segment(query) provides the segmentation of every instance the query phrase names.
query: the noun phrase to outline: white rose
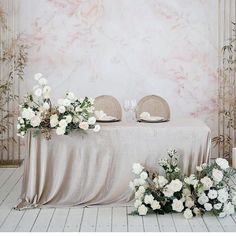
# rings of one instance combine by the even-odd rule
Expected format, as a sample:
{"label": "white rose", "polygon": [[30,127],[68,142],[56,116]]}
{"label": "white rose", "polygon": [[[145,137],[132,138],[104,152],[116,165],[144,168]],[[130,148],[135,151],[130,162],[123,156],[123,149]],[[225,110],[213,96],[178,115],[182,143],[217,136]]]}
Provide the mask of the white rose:
{"label": "white rose", "polygon": [[46,86],[43,88],[43,92],[44,98],[48,98],[46,99],[50,98],[51,87],[50,86]]}
{"label": "white rose", "polygon": [[59,122],[58,120],[58,116],[55,114],[51,116],[50,119],[50,126],[53,127],[57,126]]}
{"label": "white rose", "polygon": [[90,117],[88,120],[88,124],[90,125],[94,125],[96,122],[96,118],[94,117]]}
{"label": "white rose", "polygon": [[22,118],[26,118],[24,119],[30,120],[35,116],[35,112],[30,108],[23,108],[22,114]]}
{"label": "white rose", "polygon": [[216,160],[216,164],[220,167],[222,168],[220,169],[227,170],[225,169],[229,168],[229,164],[227,160],[222,158],[217,158]]}
{"label": "white rose", "polygon": [[213,183],[213,182],[209,177],[205,176],[205,177],[200,180],[200,181],[203,185],[204,190],[208,190],[212,187]]}
{"label": "white rose", "polygon": [[221,209],[222,205],[222,203],[216,203],[218,204],[214,204],[214,209],[219,210]]}
{"label": "white rose", "polygon": [[47,79],[46,79],[42,77],[40,79],[39,77],[38,83],[43,86],[46,85],[47,85],[48,82]]}
{"label": "white rose", "polygon": [[174,179],[176,180],[172,180],[169,185],[171,189],[175,192],[177,192],[181,190],[183,185],[181,181],[178,179]]}
{"label": "white rose", "polygon": [[146,182],[144,179],[140,178],[138,179],[139,185],[144,185]]}
{"label": "white rose", "polygon": [[202,195],[201,193],[201,195],[198,199],[198,203],[202,205],[203,205],[209,201],[209,199],[204,192]]}
{"label": "white rose", "polygon": [[34,92],[35,96],[40,97],[42,94],[42,89],[40,88],[36,89]]}
{"label": "white rose", "polygon": [[87,122],[81,122],[79,125],[80,129],[84,130],[88,130],[89,126]]}
{"label": "white rose", "polygon": [[34,76],[34,78],[37,82],[42,76],[42,74],[41,73],[36,73]]}
{"label": "white rose", "polygon": [[198,183],[198,181],[195,175],[193,174],[189,175],[191,176],[185,178],[184,181],[186,183],[190,185],[196,186]]}
{"label": "white rose", "polygon": [[184,217],[187,219],[189,219],[193,217],[193,214],[191,210],[190,209],[186,209],[184,212]]}
{"label": "white rose", "polygon": [[199,172],[200,172],[204,169],[200,166],[196,166],[196,170]]}
{"label": "white rose", "polygon": [[50,105],[46,102],[43,103],[43,107],[46,111],[47,110],[50,108]]}
{"label": "white rose", "polygon": [[137,175],[139,175],[142,171],[144,169],[143,165],[142,167],[139,163],[134,163],[132,166],[132,172]]}
{"label": "white rose", "polygon": [[138,211],[139,215],[146,215],[148,210],[148,208],[144,205],[142,205],[138,207]]}
{"label": "white rose", "polygon": [[231,215],[235,213],[235,209],[234,205],[230,202],[224,204],[223,213],[224,211],[226,215]]}
{"label": "white rose", "polygon": [[66,110],[64,106],[60,106],[59,105],[58,110],[60,113],[64,113]]}
{"label": "white rose", "polygon": [[145,204],[152,204],[153,200],[154,202],[154,197],[150,194],[146,195],[145,194],[144,200]]}
{"label": "white rose", "polygon": [[60,127],[65,129],[67,125],[67,121],[64,119],[63,119],[59,121],[59,125]]}
{"label": "white rose", "polygon": [[172,209],[177,212],[182,212],[184,208],[183,203],[181,200],[175,199],[174,198],[172,205]]}
{"label": "white rose", "polygon": [[65,115],[65,118],[67,122],[67,123],[71,123],[72,119],[72,116],[71,115],[67,115],[66,117]]}
{"label": "white rose", "polygon": [[134,206],[137,210],[138,207],[142,205],[142,201],[138,199],[134,202]]}
{"label": "white rose", "polygon": [[142,193],[146,192],[145,191],[145,190],[144,186],[140,186],[138,190]]}
{"label": "white rose", "polygon": [[212,209],[212,204],[208,203],[206,203],[205,202],[204,207],[206,211],[211,211]]}
{"label": "white rose", "polygon": [[92,130],[95,132],[99,132],[101,128],[100,125],[95,125],[94,129]]}
{"label": "white rose", "polygon": [[184,188],[183,191],[183,195],[186,197],[191,196],[191,192],[188,188]]}
{"label": "white rose", "polygon": [[41,118],[38,116],[34,116],[30,121],[31,126],[35,127],[39,126],[41,122]]}
{"label": "white rose", "polygon": [[166,185],[164,189],[163,190],[163,194],[167,197],[172,197],[174,193],[172,189],[171,189],[169,185]]}
{"label": "white rose", "polygon": [[191,197],[187,197],[185,202],[185,206],[189,208],[192,208],[194,206],[194,202],[192,198]]}
{"label": "white rose", "polygon": [[161,207],[160,203],[158,201],[154,200],[151,204],[151,208],[154,210],[160,209]]}
{"label": "white rose", "polygon": [[68,99],[73,101],[77,99],[76,98],[74,94],[75,93],[69,92],[68,91],[67,96]]}
{"label": "white rose", "polygon": [[145,180],[149,177],[148,176],[147,172],[143,171],[140,175],[140,178],[144,180]]}
{"label": "white rose", "polygon": [[208,195],[209,199],[213,199],[217,198],[218,194],[216,190],[209,190]]}
{"label": "white rose", "polygon": [[223,177],[223,172],[217,169],[213,169],[212,174],[213,180],[218,183],[218,182],[222,181]]}
{"label": "white rose", "polygon": [[218,191],[218,197],[217,198],[221,203],[225,203],[228,199],[229,195],[228,197],[228,191],[224,188],[219,190]]}
{"label": "white rose", "polygon": [[24,124],[24,121],[21,117],[19,121],[21,123],[19,124]]}
{"label": "white rose", "polygon": [[59,135],[64,135],[65,133],[65,128],[63,127],[58,127],[56,130],[56,134]]}
{"label": "white rose", "polygon": [[168,180],[163,176],[158,176],[157,179],[158,183],[161,188],[165,186],[168,182]]}
{"label": "white rose", "polygon": [[143,193],[142,192],[138,190],[138,191],[135,192],[135,198],[138,199],[139,199],[143,197]]}
{"label": "white rose", "polygon": [[92,104],[94,104],[94,98],[88,98],[88,101]]}
{"label": "white rose", "polygon": [[63,102],[63,104],[65,107],[70,105],[71,103],[72,102],[68,99],[64,99]]}
{"label": "white rose", "polygon": [[21,125],[19,124],[17,124],[17,129],[20,129],[21,127]]}

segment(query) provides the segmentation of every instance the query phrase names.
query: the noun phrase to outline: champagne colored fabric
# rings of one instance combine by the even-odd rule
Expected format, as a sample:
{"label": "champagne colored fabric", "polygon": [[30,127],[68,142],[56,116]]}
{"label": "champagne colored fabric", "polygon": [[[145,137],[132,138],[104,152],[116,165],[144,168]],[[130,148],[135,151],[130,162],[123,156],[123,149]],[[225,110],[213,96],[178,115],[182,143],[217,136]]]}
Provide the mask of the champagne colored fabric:
{"label": "champagne colored fabric", "polygon": [[41,136],[33,137],[32,131],[28,133],[28,152],[24,163],[25,167],[23,179],[21,202],[16,208],[21,209],[38,206],[43,207],[58,206],[56,207],[83,205],[87,206],[100,204],[121,205],[128,205],[133,199],[133,195],[128,186],[129,182],[134,176],[131,171],[133,162],[138,162],[150,169],[155,169],[158,165],[158,160],[166,156],[166,151],[170,148],[176,148],[183,157],[179,162],[185,174],[194,173],[196,165],[209,161],[211,140],[209,128],[201,121],[196,119],[188,119],[186,120],[173,121],[162,123],[122,123],[124,122],[102,124],[101,130],[98,134],[90,130],[86,133],[78,131],[73,133],[68,136],[57,136],[53,131],[52,139],[48,141]]}

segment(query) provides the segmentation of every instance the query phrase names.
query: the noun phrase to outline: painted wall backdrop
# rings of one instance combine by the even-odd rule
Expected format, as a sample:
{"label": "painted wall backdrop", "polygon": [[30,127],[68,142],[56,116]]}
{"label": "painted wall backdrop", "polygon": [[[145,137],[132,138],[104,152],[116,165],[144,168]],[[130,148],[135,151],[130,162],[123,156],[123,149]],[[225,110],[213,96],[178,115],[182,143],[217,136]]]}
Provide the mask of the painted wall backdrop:
{"label": "painted wall backdrop", "polygon": [[81,96],[95,96],[103,94],[113,94],[122,104],[124,99],[138,99],[149,94],[156,94],[164,97],[170,104],[172,119],[183,117],[196,117],[204,120],[211,128],[214,136],[217,132],[217,22],[217,1],[213,0],[82,0],[21,0],[20,19],[24,41],[30,46],[29,53],[29,61],[26,73],[26,80],[23,86],[25,90],[29,90],[34,82],[32,78],[34,73],[41,72],[48,78],[53,89],[53,99],[59,98],[67,91],[71,91]]}

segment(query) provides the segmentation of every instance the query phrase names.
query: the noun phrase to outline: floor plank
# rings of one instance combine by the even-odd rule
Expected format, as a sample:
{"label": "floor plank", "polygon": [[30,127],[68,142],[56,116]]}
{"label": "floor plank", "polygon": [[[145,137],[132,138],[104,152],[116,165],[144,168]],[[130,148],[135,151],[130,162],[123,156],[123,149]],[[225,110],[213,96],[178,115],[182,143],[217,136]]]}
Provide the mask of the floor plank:
{"label": "floor plank", "polygon": [[193,232],[206,232],[208,231],[206,226],[202,218],[203,217],[198,216],[200,217],[194,217],[190,219],[189,218],[189,222],[191,226]]}
{"label": "floor plank", "polygon": [[97,217],[98,209],[94,207],[90,207],[92,208],[85,208],[84,211],[83,217],[82,219],[80,231],[83,232],[95,232],[96,228]]}
{"label": "floor plank", "polygon": [[56,208],[55,210],[49,226],[47,231],[52,232],[61,232],[65,229],[64,228],[69,211],[69,208]]}
{"label": "floor plank", "polygon": [[20,221],[15,230],[17,232],[30,232],[40,211],[40,209],[30,209],[25,211],[23,216]]}
{"label": "floor plank", "polygon": [[115,232],[127,232],[128,230],[128,224],[127,226],[128,219],[126,207],[113,207],[112,212],[112,231]]}
{"label": "floor plank", "polygon": [[97,221],[96,232],[111,232],[112,222],[112,208],[110,207],[100,207],[102,208],[98,208],[98,214]]}
{"label": "floor plank", "polygon": [[131,213],[135,210],[134,207],[127,207],[128,211],[128,231],[131,232],[143,232],[144,230],[143,221],[142,216],[136,215],[130,215],[130,213]]}
{"label": "floor plank", "polygon": [[160,228],[160,231],[163,232],[176,232],[176,230],[174,222],[172,218],[171,214],[166,214],[164,215],[157,215],[158,220]]}
{"label": "floor plank", "polygon": [[146,215],[144,218],[143,216],[144,231],[147,232],[159,232],[160,230],[159,223],[158,225],[157,215],[155,214],[150,214]]}
{"label": "floor plank", "polygon": [[220,223],[223,228],[224,231],[227,232],[235,232],[236,230],[236,225],[233,219],[231,218],[233,217],[225,217],[223,218],[217,217]]}
{"label": "floor plank", "polygon": [[220,232],[224,231],[220,223],[214,214],[209,213],[205,213],[202,218],[203,218],[203,220],[209,232]]}
{"label": "floor plank", "polygon": [[47,208],[49,209],[40,209],[40,211],[34,224],[31,231],[34,232],[46,232],[50,223],[51,220],[54,212],[56,210],[52,208]]}
{"label": "floor plank", "polygon": [[69,211],[67,219],[64,227],[64,231],[67,232],[78,232],[80,227],[81,222],[84,209],[82,208],[70,208]]}
{"label": "floor plank", "polygon": [[6,182],[11,175],[16,171],[18,170],[16,169],[8,168],[10,169],[5,170],[1,176],[0,181],[0,191],[2,187]]}
{"label": "floor plank", "polygon": [[191,232],[192,230],[188,220],[184,218],[183,214],[181,213],[173,213],[172,215],[176,230],[178,231],[176,232]]}

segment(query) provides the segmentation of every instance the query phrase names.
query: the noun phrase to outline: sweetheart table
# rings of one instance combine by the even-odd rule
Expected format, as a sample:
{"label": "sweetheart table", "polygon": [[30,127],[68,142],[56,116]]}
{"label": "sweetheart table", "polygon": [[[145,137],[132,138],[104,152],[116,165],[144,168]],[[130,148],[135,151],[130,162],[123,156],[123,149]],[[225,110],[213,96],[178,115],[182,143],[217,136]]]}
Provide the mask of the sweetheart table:
{"label": "sweetheart table", "polygon": [[168,149],[173,148],[177,149],[182,157],[180,160],[180,165],[186,175],[195,172],[195,167],[200,164],[208,161],[210,154],[211,139],[210,134],[210,130],[201,120],[195,119],[184,119],[161,123],[144,123],[130,122],[102,123],[100,133],[95,133],[92,131],[82,132],[78,131],[74,132],[67,136],[58,136],[52,131],[52,139],[48,141],[40,135],[34,138],[31,130],[27,136],[27,154],[24,163],[24,170],[21,200],[15,209],[20,209],[36,207],[46,207],[87,206],[103,204],[118,205],[126,205],[132,202],[133,198],[133,192],[128,188],[129,183],[134,177],[131,170],[133,163],[137,162],[151,169],[156,169],[161,158],[166,157],[166,153]]}

